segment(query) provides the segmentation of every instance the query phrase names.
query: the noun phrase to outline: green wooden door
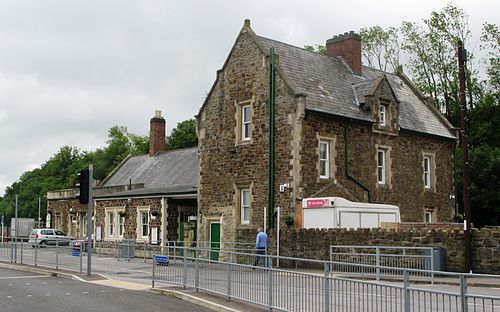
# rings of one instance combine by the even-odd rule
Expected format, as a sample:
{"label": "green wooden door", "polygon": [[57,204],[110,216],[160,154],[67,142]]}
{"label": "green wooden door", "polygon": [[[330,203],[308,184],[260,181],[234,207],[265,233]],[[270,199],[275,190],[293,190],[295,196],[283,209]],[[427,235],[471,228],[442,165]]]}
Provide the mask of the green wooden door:
{"label": "green wooden door", "polygon": [[212,224],[211,222],[210,233],[210,242],[211,248],[210,259],[216,261],[219,259],[220,241],[220,223],[218,222],[213,222]]}

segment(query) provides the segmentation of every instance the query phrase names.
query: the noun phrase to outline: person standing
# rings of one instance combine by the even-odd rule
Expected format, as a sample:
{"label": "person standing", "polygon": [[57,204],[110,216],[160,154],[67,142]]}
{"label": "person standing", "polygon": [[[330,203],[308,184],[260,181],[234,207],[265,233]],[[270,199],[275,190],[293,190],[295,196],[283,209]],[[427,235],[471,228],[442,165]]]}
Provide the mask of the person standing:
{"label": "person standing", "polygon": [[262,227],[258,227],[258,233],[256,237],[256,245],[255,245],[257,252],[254,263],[254,266],[257,266],[261,257],[266,254],[267,248],[268,238],[267,234],[263,231]]}

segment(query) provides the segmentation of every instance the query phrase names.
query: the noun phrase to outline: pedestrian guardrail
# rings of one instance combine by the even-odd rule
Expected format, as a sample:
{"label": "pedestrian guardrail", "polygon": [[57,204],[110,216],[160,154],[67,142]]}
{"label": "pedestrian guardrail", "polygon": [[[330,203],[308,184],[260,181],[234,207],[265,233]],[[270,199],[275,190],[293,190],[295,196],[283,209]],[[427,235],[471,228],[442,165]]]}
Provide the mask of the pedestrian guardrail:
{"label": "pedestrian guardrail", "polygon": [[0,261],[44,267],[59,269],[66,269],[79,271],[81,273],[86,265],[86,253],[80,249],[82,247],[74,247],[71,242],[68,245],[68,240],[55,240],[53,245],[41,245],[36,243],[16,242],[15,238],[8,238],[6,242],[0,243]]}
{"label": "pedestrian guardrail", "polygon": [[[468,284],[468,279],[473,278],[494,279],[500,280],[500,276],[488,275],[466,274],[359,264],[348,264],[358,270],[391,270],[400,274],[391,276],[391,281],[364,280],[357,276],[340,276],[331,270],[337,265],[347,265],[341,262],[312,260],[284,257],[279,258],[279,264],[291,264],[301,262],[300,267],[323,267],[322,271],[277,267],[278,257],[267,255],[261,266],[253,266],[255,254],[226,251],[219,251],[218,261],[206,256],[210,251],[202,248],[192,248],[172,246],[168,248],[169,264],[165,266],[153,261],[152,286],[157,288],[159,283],[176,284],[225,296],[229,300],[234,298],[277,310],[290,311],[408,311],[481,311],[485,312],[498,310],[500,305],[500,296],[485,292],[481,294],[480,289]],[[430,275],[438,276],[457,285],[432,285]]]}
{"label": "pedestrian guardrail", "polygon": [[[340,245],[330,245],[330,261],[341,264],[335,265],[332,269],[337,272],[342,272],[356,274],[371,274],[375,276],[379,279],[381,275],[399,275],[402,273],[398,270],[393,270],[392,268],[407,269],[417,269],[410,274],[426,274],[432,271],[440,271],[444,270],[444,252],[442,248],[436,247],[410,247],[388,246],[362,246]],[[361,264],[365,266],[352,266],[349,264]],[[381,266],[391,268],[380,270]]]}

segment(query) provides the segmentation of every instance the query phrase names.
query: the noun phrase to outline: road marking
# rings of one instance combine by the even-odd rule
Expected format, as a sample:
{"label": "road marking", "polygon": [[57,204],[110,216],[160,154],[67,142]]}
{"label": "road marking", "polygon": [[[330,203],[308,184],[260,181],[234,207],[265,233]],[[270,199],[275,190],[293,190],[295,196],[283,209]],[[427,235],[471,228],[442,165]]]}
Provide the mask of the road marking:
{"label": "road marking", "polygon": [[52,294],[46,294],[47,297],[51,295]]}
{"label": "road marking", "polygon": [[31,298],[33,296],[30,294],[26,296],[29,298]]}
{"label": "road marking", "polygon": [[7,296],[8,299],[12,299],[12,296]]}
{"label": "road marking", "polygon": [[29,286],[30,284],[31,283],[26,283],[26,286]]}
{"label": "road marking", "polygon": [[65,293],[65,295],[70,295],[70,293]]}
{"label": "road marking", "polygon": [[[41,278],[46,278],[50,276],[42,276],[38,275],[36,276],[18,276],[4,277],[0,277],[0,280],[15,279],[24,279]],[[12,284],[9,284],[9,286],[12,286]]]}
{"label": "road marking", "polygon": [[105,290],[101,290],[101,293],[106,293],[106,291]]}
{"label": "road marking", "polygon": [[124,268],[118,268],[121,270],[125,271],[136,272],[145,274],[149,274],[148,275],[152,273],[150,271],[148,272],[137,270],[130,269]]}
{"label": "road marking", "polygon": [[81,292],[84,294],[88,294],[88,292],[84,291],[85,292]]}

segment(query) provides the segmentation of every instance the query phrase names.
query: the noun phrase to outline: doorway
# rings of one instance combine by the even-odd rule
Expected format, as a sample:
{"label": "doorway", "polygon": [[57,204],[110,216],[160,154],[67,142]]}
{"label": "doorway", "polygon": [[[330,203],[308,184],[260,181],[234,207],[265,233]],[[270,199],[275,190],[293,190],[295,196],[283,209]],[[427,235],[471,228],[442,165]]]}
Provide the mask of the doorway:
{"label": "doorway", "polygon": [[220,243],[220,222],[211,222],[210,225],[210,245],[211,249],[210,256],[210,260],[218,261],[219,257]]}

